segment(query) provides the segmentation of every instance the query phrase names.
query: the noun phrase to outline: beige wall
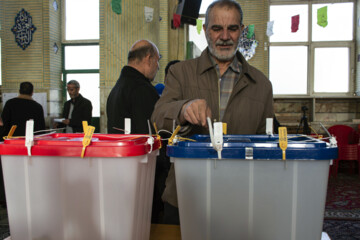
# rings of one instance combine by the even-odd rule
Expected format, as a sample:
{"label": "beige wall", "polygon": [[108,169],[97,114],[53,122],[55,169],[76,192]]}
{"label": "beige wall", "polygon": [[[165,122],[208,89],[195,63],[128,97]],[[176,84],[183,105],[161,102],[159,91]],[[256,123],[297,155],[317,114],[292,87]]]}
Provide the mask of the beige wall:
{"label": "beige wall", "polygon": [[[50,117],[55,116],[59,113],[61,106],[60,92],[61,86],[61,48],[56,55],[53,50],[53,46],[55,41],[60,48],[60,10],[55,12],[52,6],[53,0],[28,0],[6,1],[2,0],[0,5],[2,52],[2,93],[13,92],[17,93],[19,88],[19,84],[24,81],[29,81],[33,83],[35,92],[43,92],[47,93],[47,100],[48,110],[47,125],[49,126],[49,121]],[[33,23],[36,27],[31,44],[24,50],[18,46],[15,40],[15,35],[10,31],[15,23],[15,16],[23,8],[31,15]]]}
{"label": "beige wall", "polygon": [[245,26],[252,24],[254,24],[255,33],[256,39],[259,44],[256,49],[256,52],[253,58],[249,60],[249,63],[260,70],[268,77],[268,48],[265,49],[265,42],[267,45],[268,39],[266,35],[266,31],[268,18],[268,11],[269,5],[268,0],[259,0],[255,1],[241,0],[237,1],[241,4],[243,12],[244,17],[243,21]]}
{"label": "beige wall", "polygon": [[[111,10],[111,0],[100,1],[100,85],[101,105],[100,109],[101,115],[100,126],[101,132],[106,132],[106,99],[111,89],[119,77],[122,67],[127,64],[127,57],[128,51],[133,43],[137,40],[142,39],[147,39],[153,42],[158,46],[161,53],[164,57],[160,62],[161,66],[165,64],[167,60],[167,47],[166,43],[167,29],[167,4],[160,3],[160,0],[144,0],[122,1],[122,14],[117,14]],[[144,6],[154,8],[153,20],[150,22],[145,22],[144,10]],[[164,76],[160,71],[155,81],[159,81]],[[165,38],[160,37],[160,31]],[[162,20],[160,22],[160,16]]]}
{"label": "beige wall", "polygon": [[[35,92],[46,92],[48,96],[48,122],[51,117],[61,114],[62,105],[61,74],[61,0],[56,0],[60,8],[56,13],[52,6],[53,0],[0,0],[0,15],[2,46],[2,74],[3,79],[2,92],[17,92],[19,83],[23,81],[32,81],[35,87]],[[122,1],[122,14],[118,15],[111,10],[111,0],[100,0],[100,70],[101,132],[106,132],[106,99],[111,89],[119,77],[121,69],[125,65],[129,48],[137,39],[149,39],[157,45],[163,57],[160,62],[161,68],[154,83],[163,82],[164,74],[164,69],[168,61],[176,59],[184,60],[186,51],[185,47],[187,41],[186,26],[174,30],[169,27],[178,0],[142,0]],[[313,119],[339,120],[339,122],[349,122],[355,117],[359,118],[358,113],[358,100],[341,99],[341,103],[337,109],[325,107],[333,101],[338,102],[338,99],[329,99],[315,102],[311,99],[281,99],[275,101],[275,109],[283,123],[289,121],[296,125],[301,113],[298,108],[305,104],[309,105],[312,110],[309,117]],[[268,76],[268,51],[265,45],[268,41],[266,34],[266,25],[268,18],[268,0],[259,0],[255,1],[239,0],[244,12],[244,25],[254,24],[256,38],[259,43],[255,55],[249,62],[260,70]],[[31,45],[24,51],[15,43],[14,35],[10,30],[14,24],[15,15],[23,8],[33,16],[33,23],[37,27]],[[145,23],[144,10],[145,6],[154,8],[153,22]],[[59,45],[59,51],[56,55],[51,48],[55,42]]]}

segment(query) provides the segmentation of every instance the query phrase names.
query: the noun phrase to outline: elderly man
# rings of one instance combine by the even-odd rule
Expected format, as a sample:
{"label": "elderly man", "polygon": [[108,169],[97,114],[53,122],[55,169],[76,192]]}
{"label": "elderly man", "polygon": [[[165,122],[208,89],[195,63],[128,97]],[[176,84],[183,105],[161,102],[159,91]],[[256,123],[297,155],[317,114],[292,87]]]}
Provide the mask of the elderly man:
{"label": "elderly man", "polygon": [[[206,14],[203,28],[206,35],[208,46],[202,53],[200,57],[178,63],[169,69],[163,94],[155,107],[152,117],[159,129],[172,130],[174,121],[182,126],[180,133],[186,136],[194,134],[208,134],[206,118],[210,117],[213,121],[221,121],[227,123],[228,134],[260,134],[265,133],[266,119],[274,117],[272,88],[271,83],[265,75],[247,63],[243,56],[236,50],[244,27],[242,23],[243,15],[241,7],[236,1],[228,0],[218,0],[209,5]],[[167,223],[177,224],[178,220],[176,216],[167,217],[167,212],[176,213],[177,200],[174,169],[172,165],[166,183],[166,188],[162,197],[165,204],[164,220],[168,219]]]}
{"label": "elderly man", "polygon": [[148,123],[147,122],[150,118],[156,102],[159,98],[158,94],[155,88],[151,83],[154,79],[159,68],[160,55],[158,49],[155,44],[147,40],[139,40],[133,44],[128,54],[128,63],[122,70],[119,78],[108,96],[106,110],[107,108],[108,127],[108,133],[124,133],[124,118],[131,118],[131,133],[136,134],[145,134],[149,133]]}
{"label": "elderly man", "polygon": [[79,93],[80,89],[80,85],[78,81],[74,80],[70,80],[67,84],[67,91],[71,99],[64,103],[63,116],[66,119],[62,121],[66,128],[66,133],[70,133],[83,132],[83,127],[82,122],[87,121],[90,125],[92,117],[92,105],[91,101],[85,98]]}

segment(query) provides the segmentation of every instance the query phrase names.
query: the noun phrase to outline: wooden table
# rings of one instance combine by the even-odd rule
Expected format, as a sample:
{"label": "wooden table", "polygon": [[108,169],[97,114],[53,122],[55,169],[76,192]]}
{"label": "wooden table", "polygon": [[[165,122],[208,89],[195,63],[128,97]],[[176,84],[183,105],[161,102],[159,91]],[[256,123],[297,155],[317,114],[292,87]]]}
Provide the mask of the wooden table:
{"label": "wooden table", "polygon": [[159,224],[153,224],[151,225],[150,236],[150,240],[181,240],[180,227],[179,225],[175,225]]}
{"label": "wooden table", "polygon": [[[154,224],[151,225],[150,236],[150,240],[181,240],[180,226],[178,225],[155,224]],[[323,232],[322,235],[321,240],[330,240],[330,239],[327,233]]]}

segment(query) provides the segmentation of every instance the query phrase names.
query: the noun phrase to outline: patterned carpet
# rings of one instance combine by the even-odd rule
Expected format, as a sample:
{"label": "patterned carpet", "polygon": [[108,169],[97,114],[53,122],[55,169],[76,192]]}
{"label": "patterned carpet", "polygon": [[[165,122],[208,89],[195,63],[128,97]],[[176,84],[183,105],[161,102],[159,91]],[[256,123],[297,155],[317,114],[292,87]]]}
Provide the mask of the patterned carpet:
{"label": "patterned carpet", "polygon": [[0,207],[0,239],[4,239],[10,236],[9,226],[8,222],[8,218],[6,209],[2,207]]}
{"label": "patterned carpet", "polygon": [[327,233],[331,239],[332,240],[360,240],[360,221],[353,221],[333,220],[325,220],[324,223],[323,227],[323,231]]}
{"label": "patterned carpet", "polygon": [[326,206],[325,219],[330,220],[360,220],[360,178],[355,174],[349,174],[339,173],[337,178],[330,177],[328,184]]}
{"label": "patterned carpet", "polygon": [[324,219],[323,231],[327,232],[332,240],[360,240],[360,179],[358,174],[351,174],[339,173],[337,178],[330,177],[328,184],[326,206]]}

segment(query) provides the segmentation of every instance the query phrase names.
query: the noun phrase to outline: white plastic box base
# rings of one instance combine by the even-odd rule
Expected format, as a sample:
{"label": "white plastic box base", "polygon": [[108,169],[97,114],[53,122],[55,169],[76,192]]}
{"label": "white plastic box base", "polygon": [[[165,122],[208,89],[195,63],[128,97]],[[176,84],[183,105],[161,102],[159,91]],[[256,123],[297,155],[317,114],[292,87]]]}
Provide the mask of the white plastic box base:
{"label": "white plastic box base", "polygon": [[[327,233],[323,232],[322,233],[321,240],[331,240],[328,235]],[[9,238],[3,239],[6,240],[12,240],[11,237],[7,237]]]}
{"label": "white plastic box base", "polygon": [[321,239],[330,160],[289,160],[286,164],[280,160],[252,160],[230,159],[216,160],[216,167],[214,159],[198,159],[170,158],[175,164],[175,170],[178,198],[182,240],[236,240],[240,239],[249,240],[308,240]]}
{"label": "white plastic box base", "polygon": [[53,157],[35,156],[31,157],[23,156],[1,156],[4,178],[10,230],[12,240],[48,239],[57,240],[100,240],[104,239],[115,240],[148,240],[150,235],[152,199],[157,150],[148,155],[119,158],[91,158]]}

